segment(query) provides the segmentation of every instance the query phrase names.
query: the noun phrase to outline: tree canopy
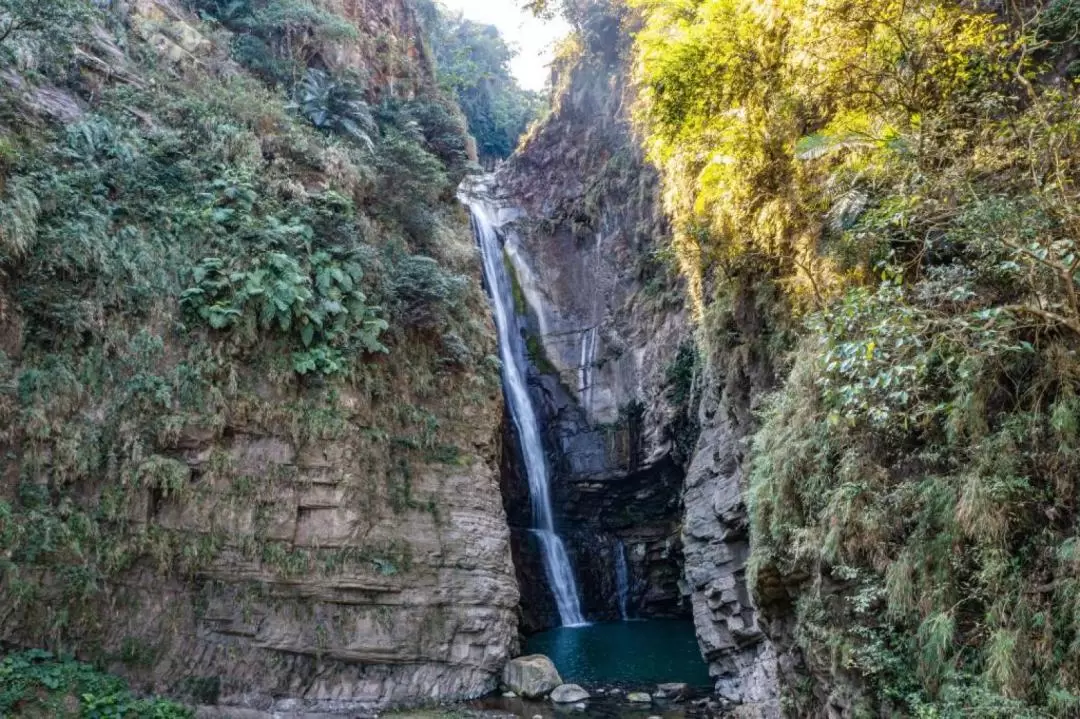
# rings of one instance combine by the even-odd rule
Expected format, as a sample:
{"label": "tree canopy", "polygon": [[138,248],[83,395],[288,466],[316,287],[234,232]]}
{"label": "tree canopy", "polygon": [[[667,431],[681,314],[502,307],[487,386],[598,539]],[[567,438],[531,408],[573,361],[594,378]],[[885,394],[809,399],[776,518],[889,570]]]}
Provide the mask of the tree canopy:
{"label": "tree canopy", "polygon": [[428,13],[428,29],[437,64],[439,81],[455,95],[468,121],[469,130],[476,140],[481,161],[487,164],[508,157],[516,148],[519,139],[544,106],[545,101],[539,93],[523,89],[511,72],[510,63],[516,52],[506,41],[496,27],[477,23],[439,7],[435,13]]}

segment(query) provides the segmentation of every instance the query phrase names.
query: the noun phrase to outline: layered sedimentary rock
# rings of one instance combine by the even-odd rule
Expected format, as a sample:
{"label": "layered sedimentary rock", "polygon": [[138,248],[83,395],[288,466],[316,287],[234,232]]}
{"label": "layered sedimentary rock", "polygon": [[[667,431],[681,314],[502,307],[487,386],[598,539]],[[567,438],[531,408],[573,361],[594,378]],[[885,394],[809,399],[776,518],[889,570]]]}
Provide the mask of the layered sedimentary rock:
{"label": "layered sedimentary rock", "polygon": [[697,410],[701,433],[687,471],[684,496],[685,513],[682,533],[685,557],[685,578],[690,592],[699,643],[716,681],[716,693],[747,717],[780,717],[777,656],[750,594],[745,571],[750,549],[747,508],[745,502],[747,442],[755,427],[754,410],[773,382],[771,363],[762,350],[763,321],[752,294],[736,298],[729,325],[719,329],[732,339],[725,351],[709,359],[702,371],[700,404]]}
{"label": "layered sedimentary rock", "polygon": [[[275,712],[364,714],[390,706],[474,697],[494,689],[503,666],[516,649],[518,593],[511,560],[509,531],[499,492],[501,394],[496,367],[465,367],[422,330],[400,327],[387,359],[375,354],[353,364],[350,377],[299,376],[289,364],[290,350],[269,331],[249,345],[187,328],[176,297],[150,297],[146,314],[102,315],[84,332],[78,377],[44,343],[20,301],[50,291],[19,275],[0,291],[0,457],[0,509],[18,508],[17,520],[1,511],[0,639],[25,646],[60,646],[133,679],[135,687],[218,708],[220,716],[258,716]],[[323,48],[323,63],[339,71],[358,64],[370,70],[375,97],[421,97],[434,83],[417,38],[417,19],[406,1],[345,0],[326,5],[354,21],[359,37]],[[163,71],[195,87],[212,74],[228,76],[243,72],[180,2],[138,0],[115,8],[140,53],[156,52]],[[450,199],[442,199],[431,250],[462,277],[461,303],[472,351],[482,358],[496,349],[466,216]],[[341,175],[355,171],[330,154],[309,157],[281,191],[294,202],[329,196],[344,207]],[[86,51],[87,83],[150,86],[124,51],[104,40]],[[269,111],[247,138],[263,171],[289,174],[281,121]],[[34,116],[33,130],[50,121],[73,121],[92,104],[75,89],[49,88],[73,116],[39,110],[29,90],[14,108]],[[130,107],[147,134],[174,132],[152,112]],[[58,378],[40,392],[11,390],[29,377]],[[24,517],[68,534],[38,539]],[[363,223],[348,236],[358,246],[365,240]]]}

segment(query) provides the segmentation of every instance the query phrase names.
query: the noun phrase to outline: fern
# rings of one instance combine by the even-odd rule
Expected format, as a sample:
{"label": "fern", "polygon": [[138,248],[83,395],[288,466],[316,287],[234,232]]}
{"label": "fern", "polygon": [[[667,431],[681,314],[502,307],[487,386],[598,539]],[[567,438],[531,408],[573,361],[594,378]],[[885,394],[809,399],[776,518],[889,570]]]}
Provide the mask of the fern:
{"label": "fern", "polygon": [[378,129],[368,103],[363,99],[362,88],[355,83],[343,80],[336,80],[322,70],[309,69],[297,89],[295,102],[291,107],[297,110],[317,128],[342,134],[358,142],[370,151],[374,150],[373,136]]}
{"label": "fern", "polygon": [[9,188],[4,202],[0,203],[0,260],[21,257],[31,248],[37,235],[39,218],[41,210],[39,199],[27,182],[16,180]]}
{"label": "fern", "polygon": [[855,148],[874,147],[877,143],[867,137],[853,134],[834,136],[821,133],[816,133],[800,139],[796,145],[796,157],[800,160],[807,161],[819,159],[842,150]]}

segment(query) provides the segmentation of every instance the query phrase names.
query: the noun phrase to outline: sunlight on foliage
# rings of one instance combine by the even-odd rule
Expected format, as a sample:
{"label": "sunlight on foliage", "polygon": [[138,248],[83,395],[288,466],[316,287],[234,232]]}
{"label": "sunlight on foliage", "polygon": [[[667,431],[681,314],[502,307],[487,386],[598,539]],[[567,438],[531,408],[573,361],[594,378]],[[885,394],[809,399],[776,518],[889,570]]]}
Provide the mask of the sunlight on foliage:
{"label": "sunlight on foliage", "polygon": [[[754,444],[750,490],[752,584],[763,612],[782,611],[789,600],[775,593],[786,581],[797,588],[797,641],[811,670],[833,677],[857,712],[896,712],[923,717],[1045,716],[1077,706],[1080,682],[1074,654],[1080,634],[1074,540],[1080,453],[1076,432],[1080,329],[1079,119],[1072,65],[1078,55],[1075,2],[1061,0],[1000,11],[944,0],[897,2],[698,0],[633,0],[646,25],[637,38],[636,74],[642,88],[636,119],[651,158],[663,174],[666,207],[675,224],[675,247],[713,358],[731,351],[728,339],[709,331],[733,294],[780,288],[783,308],[769,314],[772,331],[802,335],[786,366],[787,380],[766,408]],[[791,705],[813,714],[814,695],[792,691]],[[826,597],[818,589],[822,576],[837,585]]]}

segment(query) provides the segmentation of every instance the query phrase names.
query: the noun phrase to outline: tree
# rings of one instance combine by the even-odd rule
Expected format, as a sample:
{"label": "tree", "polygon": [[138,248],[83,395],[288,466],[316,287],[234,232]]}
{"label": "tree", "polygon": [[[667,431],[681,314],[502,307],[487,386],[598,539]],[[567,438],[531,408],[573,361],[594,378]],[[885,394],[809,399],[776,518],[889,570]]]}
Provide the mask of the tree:
{"label": "tree", "polygon": [[515,53],[495,27],[466,20],[461,14],[451,14],[441,11],[429,14],[429,34],[437,63],[439,80],[457,99],[467,119],[470,132],[476,138],[480,160],[486,163],[509,156],[515,150],[518,140],[538,113],[543,101],[539,94],[520,87],[509,69]]}

